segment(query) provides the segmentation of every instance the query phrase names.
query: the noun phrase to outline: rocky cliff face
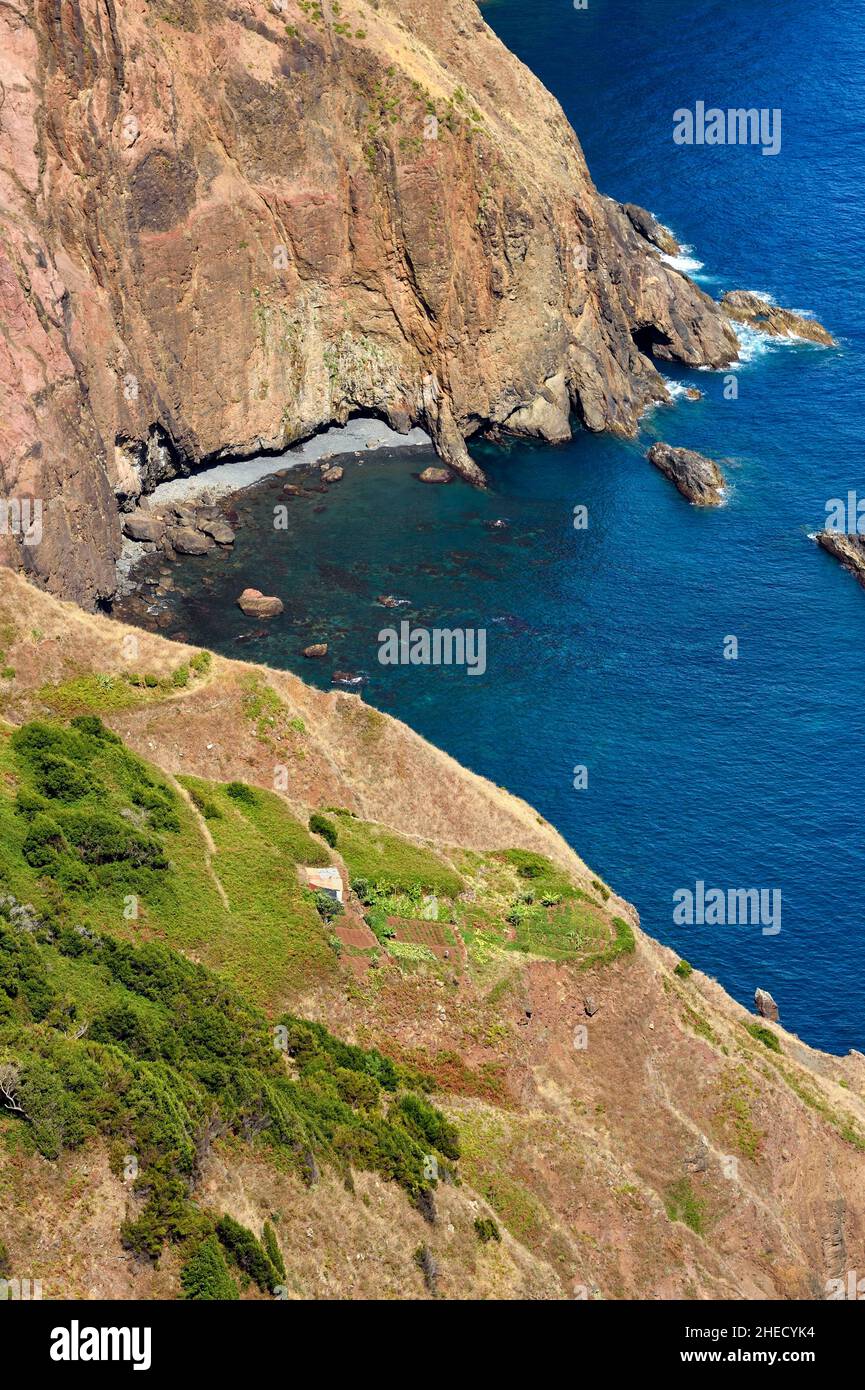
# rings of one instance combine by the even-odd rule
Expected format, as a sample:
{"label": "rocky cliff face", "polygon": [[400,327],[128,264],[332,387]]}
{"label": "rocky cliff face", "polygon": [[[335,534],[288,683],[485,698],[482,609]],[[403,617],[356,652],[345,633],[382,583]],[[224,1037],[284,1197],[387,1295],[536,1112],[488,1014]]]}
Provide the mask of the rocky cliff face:
{"label": "rocky cliff face", "polygon": [[121,507],[157,481],[207,460],[278,449],[356,411],[379,413],[399,429],[425,424],[444,459],[478,481],[463,439],[490,425],[556,440],[568,437],[570,408],[589,429],[634,432],[640,410],[666,391],[647,353],[695,364],[724,365],[736,356],[736,338],[716,305],[659,257],[632,214],[596,193],[577,141],[557,103],[496,38],[471,0],[309,0],[234,0],[16,0],[0,9],[0,274],[0,459],[5,497],[33,495],[45,503],[40,545],[5,534],[3,556],[48,587],[92,607],[113,593]]}

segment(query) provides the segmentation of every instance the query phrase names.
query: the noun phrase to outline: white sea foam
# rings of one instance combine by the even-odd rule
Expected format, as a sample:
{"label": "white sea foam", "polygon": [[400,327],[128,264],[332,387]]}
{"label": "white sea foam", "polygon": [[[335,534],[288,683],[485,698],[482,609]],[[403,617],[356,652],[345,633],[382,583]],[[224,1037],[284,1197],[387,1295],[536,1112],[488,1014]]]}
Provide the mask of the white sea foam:
{"label": "white sea foam", "polygon": [[673,268],[691,277],[705,279],[709,277],[699,277],[698,272],[704,268],[704,263],[692,256],[693,247],[685,245],[681,247],[680,254],[674,255],[661,252],[661,259]]}
{"label": "white sea foam", "polygon": [[[665,385],[671,398],[675,400],[684,397],[689,388],[687,383],[670,379],[661,374]],[[662,401],[656,403],[660,405],[667,404]]]}
{"label": "white sea foam", "polygon": [[[731,325],[739,342],[739,360],[724,370],[734,371],[776,350],[776,346],[786,340],[774,337],[751,326],[732,320]],[[787,343],[794,339],[786,339]]]}

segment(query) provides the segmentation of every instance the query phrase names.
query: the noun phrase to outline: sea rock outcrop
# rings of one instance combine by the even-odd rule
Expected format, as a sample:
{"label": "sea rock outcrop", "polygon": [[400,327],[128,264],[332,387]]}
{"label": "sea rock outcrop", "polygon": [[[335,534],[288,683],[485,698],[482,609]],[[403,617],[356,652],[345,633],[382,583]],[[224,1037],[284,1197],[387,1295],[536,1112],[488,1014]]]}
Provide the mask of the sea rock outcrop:
{"label": "sea rock outcrop", "polygon": [[406,0],[365,11],[362,24],[338,22],[328,7],[179,0],[160,6],[141,0],[68,0],[0,8],[4,103],[0,125],[0,455],[4,495],[44,499],[43,537],[37,546],[4,534],[0,557],[53,590],[93,608],[113,595],[123,510],[159,482],[208,463],[285,447],[358,411],[380,415],[399,431],[423,424],[445,464],[475,483],[484,481],[464,442],[475,431],[503,425],[546,438],[565,438],[567,413],[589,429],[634,434],[643,408],[668,394],[653,357],[720,368],[737,358],[737,340],[721,308],[658,255],[651,222],[596,192],[576,137],[557,102],[496,37],[472,0]]}
{"label": "sea rock outcrop", "polygon": [[261,619],[265,619],[277,616],[283,612],[284,606],[281,600],[274,596],[265,596],[260,590],[253,588],[247,588],[242,592],[237,601],[239,606],[245,615]]}
{"label": "sea rock outcrop", "polygon": [[829,530],[824,530],[817,534],[816,540],[825,550],[836,558],[859,579],[860,583],[865,587],[865,535]]}
{"label": "sea rock outcrop", "polygon": [[779,1021],[779,1009],[776,1002],[769,992],[757,987],[754,998],[756,1011],[761,1016],[775,1022]]}
{"label": "sea rock outcrop", "polygon": [[452,481],[453,475],[448,468],[429,466],[422,471],[418,476],[420,482],[427,484],[446,484]]}
{"label": "sea rock outcrop", "polygon": [[695,505],[710,506],[720,504],[723,498],[724,477],[718,465],[711,459],[689,449],[674,447],[659,441],[649,449],[647,457],[677,488],[682,495]]}
{"label": "sea rock outcrop", "polygon": [[678,255],[682,248],[670,229],[663,225],[651,212],[632,203],[623,203],[621,207],[638,233],[664,253],[671,255]]}
{"label": "sea rock outcrop", "polygon": [[754,291],[728,291],[721,299],[721,307],[732,319],[749,325],[772,336],[798,337],[826,346],[833,346],[835,341],[831,334],[817,321],[798,312],[775,305]]}

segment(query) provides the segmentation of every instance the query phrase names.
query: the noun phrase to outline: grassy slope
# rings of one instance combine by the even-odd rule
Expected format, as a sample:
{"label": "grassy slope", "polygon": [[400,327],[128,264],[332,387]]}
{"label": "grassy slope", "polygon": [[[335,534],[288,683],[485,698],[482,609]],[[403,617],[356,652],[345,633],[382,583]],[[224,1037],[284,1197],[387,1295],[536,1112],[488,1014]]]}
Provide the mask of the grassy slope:
{"label": "grassy slope", "polygon": [[[64,886],[61,908],[69,918],[129,940],[159,939],[218,970],[260,1004],[275,1009],[299,989],[333,974],[336,963],[311,899],[300,887],[295,864],[322,862],[323,852],[275,795],[256,790],[254,807],[241,806],[219,787],[202,784],[220,816],[207,822],[217,851],[211,856],[199,814],[171,785],[161,773],[116,744],[91,745],[87,759],[94,789],[73,803],[77,810],[106,812],[141,823],[161,843],[169,864],[165,870],[142,870],[125,876],[106,865],[90,873],[80,887]],[[0,870],[4,884],[20,899],[40,907],[57,906],[60,892],[54,879],[44,878],[24,860],[23,849],[29,822],[15,811],[15,796],[20,788],[39,796],[39,780],[15,752],[8,726],[0,734]],[[176,830],[154,831],[149,816],[131,800],[138,771],[165,797],[176,820]]]}

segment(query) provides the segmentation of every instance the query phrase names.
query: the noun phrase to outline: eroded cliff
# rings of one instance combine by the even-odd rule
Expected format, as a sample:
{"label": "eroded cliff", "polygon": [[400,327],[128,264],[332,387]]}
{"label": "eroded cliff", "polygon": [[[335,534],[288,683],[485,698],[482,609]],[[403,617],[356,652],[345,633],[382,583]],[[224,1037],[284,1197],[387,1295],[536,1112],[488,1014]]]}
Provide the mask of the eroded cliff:
{"label": "eroded cliff", "polygon": [[648,354],[719,367],[736,357],[736,341],[725,315],[636,229],[649,225],[595,190],[579,145],[557,102],[495,36],[471,0],[274,1],[20,0],[0,8],[0,388],[0,460],[6,497],[31,494],[43,502],[42,540],[29,546],[6,534],[3,555],[51,589],[93,607],[114,591],[119,509],[160,479],[212,459],[278,449],[356,411],[378,413],[400,430],[422,423],[449,464],[478,481],[463,439],[489,425],[556,440],[568,437],[570,410],[588,429],[634,432],[640,411],[666,389]]}

